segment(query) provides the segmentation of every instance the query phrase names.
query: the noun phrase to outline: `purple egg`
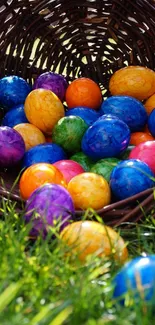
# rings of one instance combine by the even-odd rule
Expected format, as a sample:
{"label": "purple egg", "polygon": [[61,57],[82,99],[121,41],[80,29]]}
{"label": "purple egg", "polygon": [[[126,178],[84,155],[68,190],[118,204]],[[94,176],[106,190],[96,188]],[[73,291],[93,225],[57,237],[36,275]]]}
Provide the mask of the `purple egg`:
{"label": "purple egg", "polygon": [[25,151],[25,144],[23,139],[19,133],[15,130],[9,127],[5,126],[4,127],[0,127],[0,166],[3,167],[7,167],[5,168],[12,166],[16,164],[23,158]]}
{"label": "purple egg", "polygon": [[68,84],[65,78],[61,75],[56,73],[51,72],[48,72],[41,74],[35,81],[33,88],[33,89],[42,88],[50,90],[57,95],[60,100],[63,101],[65,97],[66,90],[68,86]]}
{"label": "purple egg", "polygon": [[59,185],[55,184],[46,184],[40,187],[33,192],[29,198],[26,203],[26,212],[24,218],[27,223],[32,222],[32,226],[31,230],[30,235],[36,237],[41,232],[44,238],[48,231],[48,226],[55,226],[56,222],[60,225],[60,229],[62,229],[69,224],[69,220],[70,222],[74,213],[74,205],[71,197],[69,193],[66,189]]}

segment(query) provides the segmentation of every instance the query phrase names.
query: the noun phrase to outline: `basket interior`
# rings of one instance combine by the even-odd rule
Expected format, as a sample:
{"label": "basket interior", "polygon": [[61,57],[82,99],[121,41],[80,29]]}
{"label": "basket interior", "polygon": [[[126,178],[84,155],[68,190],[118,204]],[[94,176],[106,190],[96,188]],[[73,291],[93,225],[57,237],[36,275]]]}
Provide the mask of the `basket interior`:
{"label": "basket interior", "polygon": [[50,70],[66,75],[68,80],[72,80],[76,77],[87,76],[99,83],[104,96],[108,96],[108,85],[110,76],[118,69],[127,65],[143,65],[154,69],[155,65],[155,60],[153,48],[155,48],[155,4],[154,0],[82,0],[73,1],[63,0],[42,1],[38,0],[24,0],[20,1],[16,0],[1,0],[0,11],[0,77],[11,74],[16,74],[21,76],[32,83],[38,74]]}

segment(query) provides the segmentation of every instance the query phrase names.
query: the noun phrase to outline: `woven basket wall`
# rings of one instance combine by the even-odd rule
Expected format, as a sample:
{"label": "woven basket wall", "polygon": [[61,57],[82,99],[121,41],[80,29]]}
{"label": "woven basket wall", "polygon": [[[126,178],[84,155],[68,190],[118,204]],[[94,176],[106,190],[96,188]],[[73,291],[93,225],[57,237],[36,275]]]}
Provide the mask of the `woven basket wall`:
{"label": "woven basket wall", "polygon": [[[0,0],[0,78],[5,76],[14,74],[22,77],[32,84],[37,76],[43,72],[51,70],[67,76],[68,81],[72,81],[77,77],[85,76],[90,78],[97,82],[100,86],[104,97],[109,95],[108,88],[109,80],[112,74],[117,70],[128,65],[140,65],[148,67],[155,70],[155,0],[75,0],[32,0]],[[105,208],[98,213],[104,217],[106,223],[117,225],[125,221],[137,221],[144,215],[144,211],[148,213],[152,209],[154,201],[153,190],[148,190],[141,194],[128,200],[122,201]],[[7,196],[10,191],[11,185],[15,177],[11,172],[0,172],[8,192],[1,185],[1,196]],[[21,202],[16,188],[12,194],[12,199]]]}

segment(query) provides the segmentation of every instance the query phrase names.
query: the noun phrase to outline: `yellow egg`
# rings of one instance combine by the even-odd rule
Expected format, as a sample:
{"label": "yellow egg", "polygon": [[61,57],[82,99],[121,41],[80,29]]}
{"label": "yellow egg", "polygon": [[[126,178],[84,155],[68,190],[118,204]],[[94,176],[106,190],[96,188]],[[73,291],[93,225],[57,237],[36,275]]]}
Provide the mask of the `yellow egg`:
{"label": "yellow egg", "polygon": [[145,105],[144,105],[148,115],[150,115],[150,113],[151,113],[154,108],[155,110],[155,94],[154,94],[150,97],[149,97],[145,103]]}
{"label": "yellow egg", "polygon": [[128,257],[128,251],[126,247],[125,243],[121,236],[114,230],[110,227],[104,225],[94,221],[78,221],[71,224],[64,228],[60,235],[61,240],[69,247],[71,248],[70,253],[73,254],[77,254],[79,259],[82,261],[86,260],[87,256],[96,254],[94,255],[101,257],[109,256],[113,256],[116,260],[122,263],[126,261]]}
{"label": "yellow egg", "polygon": [[144,100],[148,98],[155,93],[155,72],[150,69],[144,67],[136,66],[130,66],[121,69],[115,72],[111,78],[110,81],[109,85],[109,89],[112,95],[124,95],[131,96],[139,100]]}
{"label": "yellow egg", "polygon": [[27,97],[25,103],[24,108],[26,116],[29,122],[37,127],[43,132],[46,134],[52,134],[52,130],[55,125],[59,120],[60,118],[64,117],[65,113],[64,107],[61,101],[60,100],[52,91],[44,89],[36,89],[32,91],[31,91]]}
{"label": "yellow egg", "polygon": [[44,134],[35,126],[31,124],[27,123],[23,123],[16,125],[14,128],[22,137],[25,143],[26,151],[37,145],[44,143],[46,143],[46,140]]}
{"label": "yellow egg", "polygon": [[68,190],[72,198],[74,203],[75,209],[82,209],[84,210],[88,208],[92,208],[96,210],[101,208],[109,204],[111,199],[111,193],[109,185],[107,181],[101,176],[94,173],[82,173],[72,178],[68,184]]}

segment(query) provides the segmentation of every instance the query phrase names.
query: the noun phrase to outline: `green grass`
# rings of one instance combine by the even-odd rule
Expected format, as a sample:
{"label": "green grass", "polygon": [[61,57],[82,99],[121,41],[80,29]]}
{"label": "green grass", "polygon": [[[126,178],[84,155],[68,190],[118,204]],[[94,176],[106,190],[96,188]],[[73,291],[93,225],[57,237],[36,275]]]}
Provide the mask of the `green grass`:
{"label": "green grass", "polygon": [[[17,325],[21,324],[36,325],[57,325],[61,324],[78,325],[102,325],[106,324],[111,325],[115,324],[122,325],[149,325],[154,322],[150,307],[143,304],[123,307],[112,298],[113,289],[112,282],[113,277],[120,267],[113,260],[92,258],[84,266],[75,258],[71,259],[64,257],[66,248],[60,244],[59,236],[52,240],[53,230],[51,228],[46,242],[39,238],[35,241],[30,241],[28,237],[29,227],[24,225],[23,220],[21,215],[16,214],[14,207],[8,202],[2,202],[1,210],[3,213],[3,217],[0,222],[0,324],[7,325]],[[128,243],[130,258],[143,254],[150,254],[154,253],[155,241],[155,221],[149,216],[141,226],[133,225],[132,230],[122,230],[121,234]]]}

